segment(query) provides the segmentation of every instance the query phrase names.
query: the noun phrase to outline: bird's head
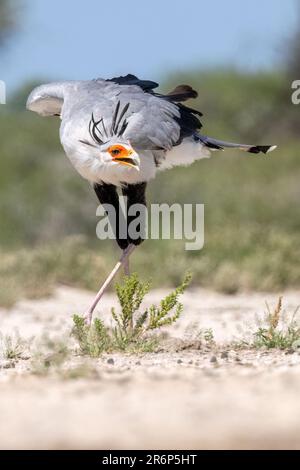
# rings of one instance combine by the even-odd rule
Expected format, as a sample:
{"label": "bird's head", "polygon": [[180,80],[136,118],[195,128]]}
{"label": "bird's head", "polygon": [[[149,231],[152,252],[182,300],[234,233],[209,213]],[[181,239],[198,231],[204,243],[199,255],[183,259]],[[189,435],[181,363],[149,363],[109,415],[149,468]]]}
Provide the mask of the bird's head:
{"label": "bird's head", "polygon": [[105,163],[110,163],[116,165],[121,165],[133,168],[138,171],[140,167],[140,161],[139,157],[137,153],[133,148],[129,141],[119,141],[114,139],[110,141],[103,145],[99,149],[101,153],[102,159]]}
{"label": "bird's head", "polygon": [[108,165],[117,165],[126,166],[134,169],[139,172],[140,166],[140,159],[137,153],[132,146],[129,141],[112,139],[104,143],[97,145],[88,141],[82,140],[80,142],[88,146],[93,147],[97,149],[96,155],[101,162]]}
{"label": "bird's head", "polygon": [[[139,171],[140,167],[140,158],[128,139],[123,135],[127,126],[127,120],[124,121],[120,129],[118,124],[116,124],[116,118],[117,114],[116,113],[109,133],[104,123],[103,119],[96,121],[93,115],[89,125],[89,133],[92,140],[80,140],[81,143],[88,145],[97,149],[98,157],[104,164],[119,165],[129,167]],[[119,111],[119,105],[116,110]]]}

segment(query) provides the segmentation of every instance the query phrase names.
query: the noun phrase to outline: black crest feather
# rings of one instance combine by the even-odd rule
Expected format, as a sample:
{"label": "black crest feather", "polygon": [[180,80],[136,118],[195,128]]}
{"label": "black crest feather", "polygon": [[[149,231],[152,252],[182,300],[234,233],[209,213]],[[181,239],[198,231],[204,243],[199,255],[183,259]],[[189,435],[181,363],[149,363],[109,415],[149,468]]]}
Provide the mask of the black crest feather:
{"label": "black crest feather", "polygon": [[[109,135],[106,128],[103,117],[97,121],[95,119],[94,114],[92,114],[91,119],[89,123],[89,131],[90,135],[94,142],[101,145],[105,144],[108,140],[114,136],[119,137],[123,135],[128,125],[128,121],[124,117],[129,108],[130,104],[131,103],[127,103],[120,112],[120,101],[118,101],[113,114],[112,122]],[[106,139],[104,141],[104,134]]]}

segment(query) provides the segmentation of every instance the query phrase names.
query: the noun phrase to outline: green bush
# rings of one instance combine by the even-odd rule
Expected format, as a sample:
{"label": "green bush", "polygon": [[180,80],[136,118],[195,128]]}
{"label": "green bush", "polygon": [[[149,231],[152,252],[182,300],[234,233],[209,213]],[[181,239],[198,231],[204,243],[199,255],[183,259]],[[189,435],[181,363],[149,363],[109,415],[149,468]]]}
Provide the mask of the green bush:
{"label": "green bush", "polygon": [[95,318],[91,326],[86,325],[83,317],[74,314],[73,320],[74,324],[72,334],[78,342],[81,353],[93,357],[97,357],[104,352],[118,351],[133,352],[146,352],[153,351],[158,344],[159,339],[156,334],[151,334],[151,332],[160,330],[163,327],[169,326],[176,322],[182,313],[183,307],[179,300],[179,296],[184,292],[191,280],[191,276],[187,274],[181,284],[172,292],[160,301],[159,306],[153,305],[149,308],[141,311],[140,308],[145,295],[148,293],[150,286],[149,282],[142,283],[139,279],[136,273],[124,279],[123,284],[117,284],[116,291],[120,306],[119,313],[112,307],[111,314],[111,318],[113,325],[111,328],[106,327],[102,320],[98,318]]}

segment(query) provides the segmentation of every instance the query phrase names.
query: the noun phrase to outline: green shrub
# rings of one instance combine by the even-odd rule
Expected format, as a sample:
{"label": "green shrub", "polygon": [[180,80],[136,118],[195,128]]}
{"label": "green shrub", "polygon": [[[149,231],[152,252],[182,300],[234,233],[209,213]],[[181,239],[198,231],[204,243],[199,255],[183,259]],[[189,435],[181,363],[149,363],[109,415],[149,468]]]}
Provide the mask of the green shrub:
{"label": "green shrub", "polygon": [[162,299],[158,306],[153,305],[146,309],[140,309],[144,296],[149,292],[150,282],[141,282],[136,273],[124,279],[123,284],[117,284],[116,291],[120,306],[119,312],[112,308],[111,313],[111,318],[113,325],[111,328],[106,327],[102,320],[95,318],[91,326],[86,325],[83,317],[76,315],[72,316],[74,324],[72,334],[78,342],[80,350],[82,354],[97,357],[104,352],[116,351],[135,352],[146,352],[153,351],[157,345],[159,340],[157,334],[153,333],[165,326],[169,326],[176,322],[182,313],[183,307],[179,300],[179,296],[184,292],[191,280],[191,275],[187,274],[179,287]]}

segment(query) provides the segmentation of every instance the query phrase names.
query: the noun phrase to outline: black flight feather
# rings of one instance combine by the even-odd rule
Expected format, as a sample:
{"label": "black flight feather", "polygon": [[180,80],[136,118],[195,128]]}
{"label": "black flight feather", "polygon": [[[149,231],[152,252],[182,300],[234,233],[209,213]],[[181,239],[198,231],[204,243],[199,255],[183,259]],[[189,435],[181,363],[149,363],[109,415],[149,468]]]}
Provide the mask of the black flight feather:
{"label": "black flight feather", "polygon": [[141,88],[145,91],[150,91],[158,87],[158,83],[152,81],[146,80],[141,80],[133,74],[129,74],[125,76],[115,77],[111,79],[105,80],[116,83],[120,85],[135,85],[140,87]]}
{"label": "black flight feather", "polygon": [[169,99],[171,101],[177,102],[181,102],[185,101],[189,99],[193,99],[198,97],[198,94],[191,86],[187,85],[179,85],[173,90],[165,95],[164,96],[165,99]]}

